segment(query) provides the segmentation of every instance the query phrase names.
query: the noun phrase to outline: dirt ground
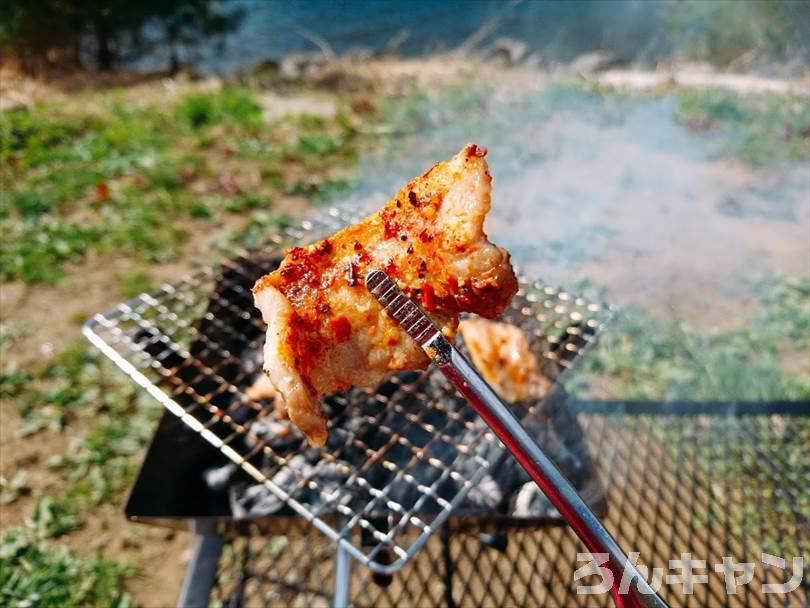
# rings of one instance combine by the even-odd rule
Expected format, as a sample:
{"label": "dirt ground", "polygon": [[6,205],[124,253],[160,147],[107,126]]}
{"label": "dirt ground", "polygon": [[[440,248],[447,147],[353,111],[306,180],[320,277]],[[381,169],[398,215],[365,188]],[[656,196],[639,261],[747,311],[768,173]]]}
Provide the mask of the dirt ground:
{"label": "dirt ground", "polygon": [[[0,318],[25,323],[33,329],[0,355],[0,364],[4,366],[12,362],[23,367],[40,364],[54,354],[82,339],[80,325],[94,313],[109,309],[122,300],[117,290],[121,280],[133,264],[125,258],[111,259],[91,253],[85,261],[70,270],[70,279],[53,286],[29,286],[20,282],[4,283],[0,289]],[[80,531],[60,537],[60,541],[79,553],[102,548],[107,557],[139,565],[140,573],[126,584],[135,604],[144,608],[162,608],[175,605],[185,570],[192,553],[194,537],[191,533],[129,522],[123,516],[125,494],[119,503],[103,504],[86,518],[85,527]],[[0,505],[0,528],[21,525],[36,503],[35,493],[59,495],[63,481],[58,472],[45,465],[49,457],[68,452],[72,441],[89,426],[90,420],[79,421],[65,432],[45,430],[29,437],[18,437],[17,430],[22,421],[12,402],[0,398],[0,475],[10,480],[19,469],[28,471],[26,486],[32,491],[8,505]],[[213,241],[237,229],[247,218],[231,217],[216,227],[202,223],[188,227],[196,235],[189,243],[182,260],[150,266],[150,275],[158,281],[173,281],[193,270],[200,260],[207,259]],[[293,216],[301,213],[300,199],[275,199],[275,206]]]}

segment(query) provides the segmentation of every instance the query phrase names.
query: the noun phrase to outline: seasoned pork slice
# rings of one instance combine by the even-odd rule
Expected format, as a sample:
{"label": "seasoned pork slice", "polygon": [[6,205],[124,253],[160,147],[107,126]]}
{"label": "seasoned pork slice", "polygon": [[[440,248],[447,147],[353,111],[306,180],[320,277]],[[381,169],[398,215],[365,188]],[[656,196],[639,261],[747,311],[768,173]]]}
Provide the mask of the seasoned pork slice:
{"label": "seasoned pork slice", "polygon": [[446,335],[454,337],[460,312],[472,312],[489,319],[502,313],[519,287],[506,251],[490,243],[483,230],[484,219],[490,208],[491,180],[483,149],[470,144],[449,161],[440,163],[411,182],[374,215],[308,247],[291,249],[277,270],[259,279],[253,289],[255,302],[268,326],[264,354],[264,370],[284,400],[290,418],[315,446],[323,446],[327,438],[326,418],[320,407],[321,395],[355,386],[375,387],[388,371],[426,368],[428,360],[421,348],[392,322],[363,284],[370,269],[382,269],[429,314]]}
{"label": "seasoned pork slice", "polygon": [[540,371],[537,359],[530,349],[528,341],[521,329],[511,324],[480,319],[464,319],[459,326],[459,330],[470,352],[471,358],[476,367],[504,401],[511,403],[545,396],[551,388],[551,383]]}

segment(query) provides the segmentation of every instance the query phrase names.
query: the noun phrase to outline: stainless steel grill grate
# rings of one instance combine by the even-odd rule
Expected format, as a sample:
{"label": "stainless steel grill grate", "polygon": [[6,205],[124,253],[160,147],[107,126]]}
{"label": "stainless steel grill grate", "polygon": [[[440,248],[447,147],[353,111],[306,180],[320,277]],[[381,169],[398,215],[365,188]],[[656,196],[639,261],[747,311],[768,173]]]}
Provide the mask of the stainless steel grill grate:
{"label": "stainless steel grill grate", "polygon": [[[288,436],[279,435],[268,404],[252,400],[245,391],[260,374],[264,326],[252,304],[250,289],[255,279],[274,268],[287,246],[311,242],[357,218],[333,209],[317,220],[275,234],[257,254],[243,254],[217,270],[203,270],[92,318],[82,329],[91,342],[161,403],[267,489],[275,499],[304,518],[347,550],[352,556],[378,572],[395,572],[411,558],[504,453],[496,438],[473,415],[440,376],[429,371],[393,375],[375,391],[357,389],[325,398],[324,405],[330,415],[330,439],[325,449],[317,451],[307,447],[295,430]],[[523,329],[545,375],[558,380],[590,345],[611,315],[610,309],[540,283],[521,280],[521,289],[503,318]],[[540,403],[520,404],[527,420],[537,414]]]}

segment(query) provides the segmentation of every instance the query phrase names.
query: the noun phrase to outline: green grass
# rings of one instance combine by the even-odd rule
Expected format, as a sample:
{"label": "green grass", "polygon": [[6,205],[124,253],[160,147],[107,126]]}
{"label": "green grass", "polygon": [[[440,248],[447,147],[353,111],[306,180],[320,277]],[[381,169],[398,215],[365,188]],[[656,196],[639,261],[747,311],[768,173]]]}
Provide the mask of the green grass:
{"label": "green grass", "polygon": [[224,256],[233,255],[235,248],[245,248],[250,249],[255,248],[264,243],[269,235],[279,230],[292,225],[292,218],[286,214],[262,210],[252,212],[248,221],[243,227],[220,239],[214,243],[213,248],[217,256]]}
{"label": "green grass", "polygon": [[83,344],[64,351],[49,364],[35,370],[23,370],[9,367],[0,374],[0,395],[14,403],[23,420],[17,433],[22,436],[31,436],[44,430],[63,431],[81,422],[86,430],[72,440],[66,454],[53,456],[48,463],[51,468],[61,471],[66,483],[66,490],[60,499],[72,507],[85,507],[116,499],[133,477],[135,470],[135,457],[147,443],[161,408],[119,374],[112,373],[99,354],[87,350]]}
{"label": "green grass", "polygon": [[0,322],[0,352],[9,347],[19,340],[31,334],[33,329],[28,323],[20,321],[14,321],[10,320]]}
{"label": "green grass", "polygon": [[146,270],[138,269],[127,273],[122,277],[119,289],[119,293],[123,298],[128,299],[134,298],[140,294],[154,290],[158,285]]}
{"label": "green grass", "polygon": [[29,493],[29,489],[27,485],[28,479],[28,475],[26,471],[21,469],[16,471],[10,479],[0,475],[0,505],[6,505],[11,504],[17,500],[23,495]]}
{"label": "green grass", "polygon": [[[624,310],[567,384],[572,391],[582,393],[598,378],[605,381],[613,398],[663,400],[810,400],[810,380],[805,369],[810,351],[810,280],[804,277],[772,277],[758,282],[754,287],[760,298],[760,308],[748,320],[745,328],[704,334],[682,322],[656,320],[639,310]],[[785,371],[785,358],[791,358],[805,363],[804,371]]]}
{"label": "green grass", "polygon": [[224,123],[230,123],[236,125],[245,130],[258,130],[262,124],[262,109],[251,90],[238,87],[227,87],[216,93],[195,93],[189,95],[178,104],[175,110],[175,117],[195,130],[200,130]]}
{"label": "green grass", "polygon": [[[35,370],[5,369],[0,376],[0,396],[15,404],[23,420],[17,432],[25,437],[47,429],[69,433],[72,438],[63,453],[54,453],[45,465],[63,478],[59,489],[43,494],[41,489],[32,490],[36,501],[27,519],[27,526],[4,529],[0,543],[0,604],[11,606],[129,606],[130,598],[122,589],[123,581],[135,573],[134,568],[94,553],[76,554],[51,540],[79,530],[86,524],[86,517],[97,505],[119,501],[136,473],[139,456],[149,440],[161,408],[102,360],[100,355],[87,351],[83,344],[62,352],[49,364]],[[24,469],[12,479],[0,481],[0,502],[8,504],[31,492]]]}
{"label": "green grass", "polygon": [[726,154],[733,155],[753,165],[764,165],[782,162],[806,160],[810,159],[810,99],[773,95],[741,95],[730,92],[707,89],[685,89],[676,94],[678,105],[678,118],[681,123],[694,130],[714,132],[723,142],[722,150]]}
{"label": "green grass", "polygon": [[807,7],[805,2],[790,0],[746,1],[736,0],[681,0],[677,2],[660,3],[667,40],[676,56],[723,65],[745,57],[758,59],[758,63],[788,60],[798,58],[806,38]]}
{"label": "green grass", "polygon": [[[0,112],[0,173],[4,186],[0,191],[0,279],[53,284],[65,278],[70,263],[80,262],[90,251],[126,256],[146,262],[162,262],[180,257],[195,221],[209,222],[213,230],[222,214],[238,214],[271,207],[274,194],[287,188],[283,177],[299,167],[317,187],[325,170],[352,165],[356,158],[357,134],[344,114],[330,119],[305,115],[284,117],[271,124],[265,123],[256,92],[242,86],[228,85],[218,92],[188,94],[171,108],[158,104],[137,108],[106,101],[92,111],[66,114],[57,107],[46,105]],[[233,180],[239,181],[241,172],[259,172],[263,181],[259,188],[225,187],[218,181],[223,168],[221,158],[231,156],[251,162],[233,165]],[[320,200],[336,188],[337,181],[327,181],[322,189],[316,187],[311,196]]]}
{"label": "green grass", "polygon": [[122,590],[124,580],[135,573],[135,569],[129,565],[109,559],[97,554],[78,556],[63,545],[47,541],[37,530],[23,527],[12,527],[3,531],[0,537],[0,604],[15,608],[27,608],[35,606],[67,608],[124,608],[131,605],[130,596]]}

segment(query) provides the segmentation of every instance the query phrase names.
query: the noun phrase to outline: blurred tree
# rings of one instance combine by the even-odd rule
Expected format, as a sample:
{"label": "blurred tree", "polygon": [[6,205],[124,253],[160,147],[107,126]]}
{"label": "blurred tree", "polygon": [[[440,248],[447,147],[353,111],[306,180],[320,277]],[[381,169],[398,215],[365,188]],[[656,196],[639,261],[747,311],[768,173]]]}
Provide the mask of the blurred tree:
{"label": "blurred tree", "polygon": [[676,52],[689,59],[705,61],[726,65],[745,57],[755,60],[782,60],[808,56],[808,33],[810,26],[810,2],[806,0],[675,0],[666,5],[665,20],[669,40]]}
{"label": "blurred tree", "polygon": [[40,72],[49,67],[80,66],[88,50],[97,69],[108,72],[119,63],[164,44],[169,52],[171,71],[176,71],[180,64],[178,48],[195,44],[204,38],[208,40],[227,31],[236,25],[241,17],[241,12],[233,10],[226,11],[222,2],[215,0],[1,0],[0,5],[0,48],[11,53],[23,70],[30,72]]}

